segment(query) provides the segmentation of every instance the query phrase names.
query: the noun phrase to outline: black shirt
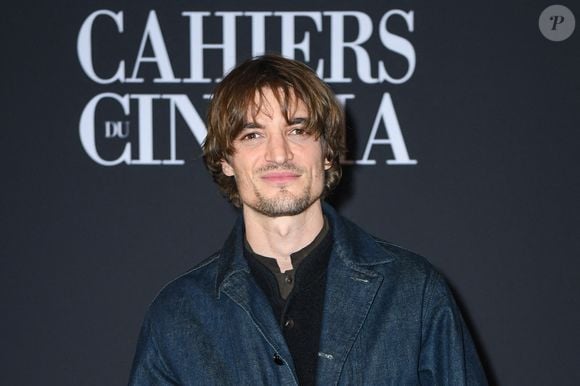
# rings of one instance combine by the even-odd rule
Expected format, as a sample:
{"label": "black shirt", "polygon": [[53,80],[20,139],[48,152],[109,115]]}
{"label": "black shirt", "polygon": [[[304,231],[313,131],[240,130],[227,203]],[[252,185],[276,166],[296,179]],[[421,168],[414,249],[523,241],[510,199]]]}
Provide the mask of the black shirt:
{"label": "black shirt", "polygon": [[332,237],[326,218],[323,228],[314,240],[307,246],[291,255],[293,269],[281,273],[275,259],[258,255],[254,253],[246,241],[245,250],[245,255],[253,275],[262,290],[268,299],[281,328],[294,362],[300,385],[314,385],[315,381],[320,337],[326,280],[326,269],[330,255]]}

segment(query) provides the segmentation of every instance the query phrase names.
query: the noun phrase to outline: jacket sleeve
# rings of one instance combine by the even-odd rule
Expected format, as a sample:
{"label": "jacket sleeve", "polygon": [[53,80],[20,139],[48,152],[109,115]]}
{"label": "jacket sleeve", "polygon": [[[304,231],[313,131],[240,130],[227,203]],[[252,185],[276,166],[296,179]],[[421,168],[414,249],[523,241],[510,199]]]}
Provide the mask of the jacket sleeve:
{"label": "jacket sleeve", "polygon": [[422,316],[421,347],[419,362],[419,377],[422,385],[488,385],[487,381],[476,351],[473,341],[448,288],[441,276],[433,270],[426,283]]}
{"label": "jacket sleeve", "polygon": [[160,386],[179,385],[179,384],[164,361],[158,347],[152,322],[149,313],[146,317],[142,327],[138,341],[129,381],[129,386],[144,386],[151,385]]}

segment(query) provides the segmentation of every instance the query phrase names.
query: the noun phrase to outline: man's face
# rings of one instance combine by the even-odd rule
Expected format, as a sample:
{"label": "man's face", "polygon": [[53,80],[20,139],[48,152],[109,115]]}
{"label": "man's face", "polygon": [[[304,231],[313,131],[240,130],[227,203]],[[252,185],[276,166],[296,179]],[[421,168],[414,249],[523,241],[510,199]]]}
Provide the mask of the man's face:
{"label": "man's face", "polygon": [[225,175],[235,177],[237,186],[244,208],[272,217],[296,215],[304,211],[320,198],[324,187],[324,171],[332,165],[323,157],[321,144],[313,134],[306,133],[305,129],[309,116],[306,106],[301,100],[293,98],[289,108],[289,122],[287,122],[278,102],[270,89],[265,89],[260,102],[260,95],[256,94],[258,104],[262,107],[255,117],[248,111],[245,126],[234,140],[234,154],[222,162],[222,170]]}

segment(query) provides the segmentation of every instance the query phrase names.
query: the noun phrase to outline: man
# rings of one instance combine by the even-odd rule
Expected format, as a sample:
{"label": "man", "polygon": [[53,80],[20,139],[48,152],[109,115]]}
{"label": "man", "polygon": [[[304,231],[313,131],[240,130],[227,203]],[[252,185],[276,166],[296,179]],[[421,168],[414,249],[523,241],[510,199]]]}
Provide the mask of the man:
{"label": "man", "polygon": [[341,175],[339,160],[344,153],[344,120],[341,110],[329,88],[303,63],[269,55],[250,60],[231,71],[216,88],[208,113],[208,134],[204,146],[204,159],[217,184],[234,205],[241,208],[241,215],[222,249],[164,288],[150,307],[142,329],[130,381],[132,385],[455,385],[478,385],[486,382],[471,339],[454,302],[443,280],[422,257],[372,237],[337,213],[322,200],[337,184]]}

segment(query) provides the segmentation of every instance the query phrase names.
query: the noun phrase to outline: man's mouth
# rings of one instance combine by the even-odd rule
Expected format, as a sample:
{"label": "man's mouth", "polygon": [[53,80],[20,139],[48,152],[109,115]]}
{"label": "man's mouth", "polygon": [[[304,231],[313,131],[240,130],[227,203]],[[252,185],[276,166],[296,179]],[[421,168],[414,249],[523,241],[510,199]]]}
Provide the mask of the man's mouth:
{"label": "man's mouth", "polygon": [[271,171],[261,176],[261,178],[267,182],[274,184],[286,184],[294,181],[300,177],[300,174],[292,171]]}

